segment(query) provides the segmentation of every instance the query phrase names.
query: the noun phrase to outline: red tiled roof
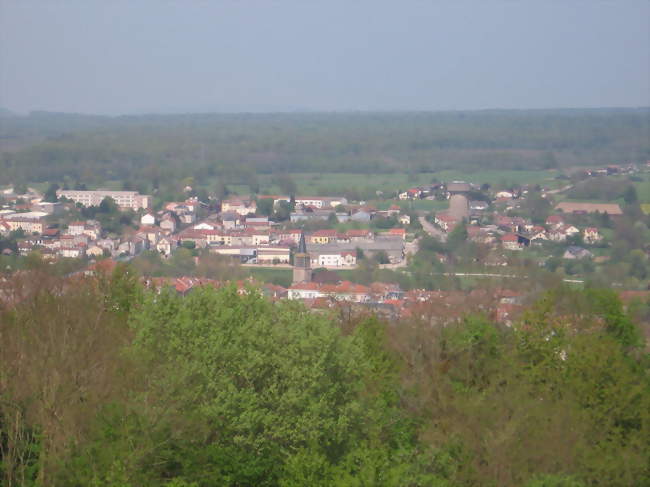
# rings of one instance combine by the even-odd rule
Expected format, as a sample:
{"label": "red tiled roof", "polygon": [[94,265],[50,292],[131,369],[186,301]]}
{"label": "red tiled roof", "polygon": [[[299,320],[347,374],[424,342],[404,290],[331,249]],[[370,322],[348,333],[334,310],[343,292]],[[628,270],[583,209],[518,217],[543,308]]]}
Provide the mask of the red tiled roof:
{"label": "red tiled roof", "polygon": [[365,237],[373,233],[369,230],[357,229],[350,229],[345,232],[345,234],[349,237]]}
{"label": "red tiled roof", "polygon": [[309,236],[313,237],[336,237],[337,235],[337,231],[333,229],[324,229],[322,230],[318,230],[314,232]]}

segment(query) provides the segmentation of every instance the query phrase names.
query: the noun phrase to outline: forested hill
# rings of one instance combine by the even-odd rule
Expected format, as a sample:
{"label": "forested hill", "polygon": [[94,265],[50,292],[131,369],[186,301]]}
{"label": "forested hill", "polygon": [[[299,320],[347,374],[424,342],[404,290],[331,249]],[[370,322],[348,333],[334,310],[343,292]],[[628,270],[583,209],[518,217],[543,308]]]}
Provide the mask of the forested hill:
{"label": "forested hill", "polygon": [[106,179],[151,180],[153,172],[161,171],[162,177],[210,177],[235,168],[258,173],[285,172],[426,172],[449,168],[464,169],[528,169],[644,161],[650,158],[650,108],[639,109],[501,110],[466,112],[239,114],[152,115],[111,117],[35,112],[27,116],[0,116],[0,183],[19,181],[61,181],[65,175],[72,179],[98,183]]}
{"label": "forested hill", "polygon": [[50,265],[33,260],[30,269],[1,279],[0,314],[0,485],[28,487],[144,486],[157,487],[301,487],[593,487],[647,486],[650,475],[650,401],[649,364],[634,312],[624,309],[613,290],[560,288],[546,293],[510,328],[492,322],[486,315],[469,312],[460,322],[434,303],[423,304],[419,312],[390,323],[374,317],[347,312],[313,313],[290,300],[269,301],[252,287],[242,294],[234,286],[198,288],[183,298],[171,290],[143,290],[131,268],[120,264],[111,276],[59,279],[50,274]]}

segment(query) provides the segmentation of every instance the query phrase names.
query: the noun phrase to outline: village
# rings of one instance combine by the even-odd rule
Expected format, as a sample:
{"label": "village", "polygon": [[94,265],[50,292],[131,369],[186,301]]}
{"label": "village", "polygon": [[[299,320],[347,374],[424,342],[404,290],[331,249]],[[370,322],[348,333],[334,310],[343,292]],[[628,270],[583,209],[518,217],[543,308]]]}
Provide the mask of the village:
{"label": "village", "polygon": [[[286,269],[293,273],[290,287],[267,283],[266,288],[272,297],[301,300],[313,307],[326,307],[332,302],[356,303],[392,313],[403,313],[410,303],[421,303],[442,290],[402,290],[398,284],[377,282],[365,285],[341,278],[336,271],[354,270],[364,261],[372,260],[378,267],[406,272],[424,237],[444,242],[455,234],[481,247],[481,255],[472,259],[489,275],[506,274],[513,256],[530,250],[543,266],[549,260],[550,248],[565,261],[605,262],[609,258],[605,251],[612,243],[603,228],[624,214],[620,204],[561,201],[553,202],[561,191],[525,185],[494,191],[486,185],[461,181],[449,181],[395,191],[394,198],[385,202],[383,211],[371,202],[351,201],[342,196],[264,195],[232,195],[220,200],[201,201],[193,195],[183,201],[165,202],[156,212],[152,208],[153,197],[132,191],[69,189],[57,191],[55,201],[46,201],[44,195],[30,189],[26,194],[15,194],[11,188],[4,190],[2,197],[4,203],[0,212],[0,234],[6,239],[13,238],[17,244],[2,249],[2,254],[26,256],[36,251],[45,260],[81,259],[92,269],[135,259],[144,252],[153,252],[168,260],[178,249],[219,255],[245,267]],[[180,294],[207,282],[216,285],[216,281],[185,276],[149,281],[170,283]],[[648,165],[640,169],[635,166],[613,166],[603,169],[586,171],[585,177],[602,177],[648,171]],[[500,304],[499,319],[506,322],[510,309],[517,304],[518,293],[501,289],[496,301]],[[446,201],[445,209],[429,212],[410,209],[409,202],[422,199]],[[120,227],[122,234],[116,235],[114,220],[121,221],[128,211],[134,220]],[[73,219],[89,209],[97,209],[98,218]],[[541,221],[535,205],[549,207],[548,215]],[[442,264],[450,259],[449,255],[435,254]],[[101,218],[110,222],[110,228],[102,228]]]}

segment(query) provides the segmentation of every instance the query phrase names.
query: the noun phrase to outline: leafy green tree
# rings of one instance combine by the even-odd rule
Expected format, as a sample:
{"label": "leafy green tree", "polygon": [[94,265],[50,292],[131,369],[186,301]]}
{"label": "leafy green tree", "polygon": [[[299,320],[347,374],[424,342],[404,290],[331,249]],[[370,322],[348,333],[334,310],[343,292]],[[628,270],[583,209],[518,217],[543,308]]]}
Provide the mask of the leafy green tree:
{"label": "leafy green tree", "polygon": [[273,219],[278,222],[283,221],[289,220],[291,214],[292,208],[291,204],[284,201],[279,201],[275,208],[273,215]]}
{"label": "leafy green tree", "polygon": [[274,200],[271,198],[262,198],[257,200],[257,212],[262,215],[271,216],[274,206]]}
{"label": "leafy green tree", "polygon": [[447,241],[447,247],[452,252],[458,247],[462,245],[467,241],[468,237],[467,229],[465,223],[458,224],[449,234]]}
{"label": "leafy green tree", "polygon": [[[354,350],[323,318],[308,314],[300,314],[292,303],[283,303],[276,308],[253,291],[241,297],[233,287],[217,292],[202,288],[181,301],[167,293],[146,299],[141,311],[134,315],[134,325],[138,333],[137,346],[157,360],[164,359],[164,365],[154,373],[151,379],[165,389],[172,378],[176,383],[175,390],[185,389],[184,398],[192,401],[201,421],[210,427],[192,441],[200,453],[234,484],[274,485],[282,474],[282,465],[295,449],[318,445],[318,449],[330,462],[335,460],[348,441],[348,425],[354,424],[359,413],[354,406],[354,388],[358,380],[354,365]],[[201,475],[198,469],[187,474]]]}
{"label": "leafy green tree", "polygon": [[217,183],[215,190],[215,195],[217,199],[222,200],[226,198],[230,193],[230,192],[227,186],[224,181],[220,180]]}
{"label": "leafy green tree", "polygon": [[623,194],[623,198],[626,204],[631,205],[638,203],[638,197],[636,189],[633,185],[628,185]]}
{"label": "leafy green tree", "polygon": [[113,215],[118,214],[119,210],[118,206],[114,199],[110,197],[105,197],[101,202],[99,206],[99,212],[104,213],[109,215]]}
{"label": "leafy green tree", "polygon": [[192,275],[195,269],[194,257],[191,250],[183,247],[180,247],[173,253],[171,258],[168,260],[167,267],[169,269],[169,273],[174,276],[183,276]]}
{"label": "leafy green tree", "polygon": [[58,201],[57,192],[60,188],[58,184],[54,183],[50,184],[47,190],[44,195],[44,201],[49,202],[56,202]]}
{"label": "leafy green tree", "polygon": [[381,250],[376,252],[373,256],[373,260],[375,261],[379,264],[389,264],[390,260],[388,255],[385,250]]}

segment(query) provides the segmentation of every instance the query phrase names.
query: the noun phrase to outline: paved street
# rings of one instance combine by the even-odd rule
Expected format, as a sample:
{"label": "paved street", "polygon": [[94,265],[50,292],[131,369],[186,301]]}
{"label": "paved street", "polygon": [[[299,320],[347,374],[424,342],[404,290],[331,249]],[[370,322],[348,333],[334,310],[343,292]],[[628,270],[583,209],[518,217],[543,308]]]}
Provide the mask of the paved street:
{"label": "paved street", "polygon": [[427,221],[424,216],[419,216],[418,218],[423,228],[428,234],[437,239],[443,242],[446,241],[447,235],[442,231]]}

